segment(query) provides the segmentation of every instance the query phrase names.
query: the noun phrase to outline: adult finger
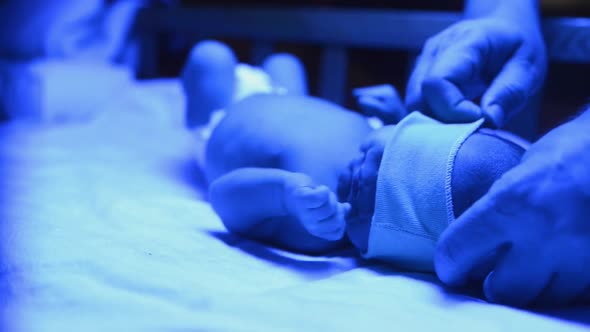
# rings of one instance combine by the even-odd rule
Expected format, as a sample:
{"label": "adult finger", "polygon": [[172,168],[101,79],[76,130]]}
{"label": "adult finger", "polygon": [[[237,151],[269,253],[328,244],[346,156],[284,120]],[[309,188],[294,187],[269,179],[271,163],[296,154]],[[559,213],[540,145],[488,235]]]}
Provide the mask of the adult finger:
{"label": "adult finger", "polygon": [[451,81],[444,79],[430,79],[424,82],[422,89],[424,97],[435,118],[447,123],[466,122],[472,122],[480,119],[483,115],[480,107],[466,98],[463,92]]}
{"label": "adult finger", "polygon": [[588,289],[590,290],[590,271],[587,270],[590,263],[590,243],[587,241],[582,241],[570,236],[564,236],[561,240],[556,242],[552,245],[553,250],[548,250],[548,254],[556,260],[554,271],[550,282],[544,290],[537,298],[534,304],[538,306],[555,307],[571,304]]}
{"label": "adult finger", "polygon": [[484,267],[489,270],[493,268],[496,262],[509,249],[512,244],[506,225],[508,225],[506,216],[497,207],[493,197],[486,196],[475,204],[445,230],[437,243],[434,260],[436,272],[441,281],[450,286],[461,286],[470,281],[475,274],[484,275],[491,271],[482,271]]}
{"label": "adult finger", "polygon": [[435,64],[433,64],[423,83],[422,88],[423,97],[427,102],[435,117],[445,122],[470,122],[481,118],[482,114],[481,109],[471,101],[463,90],[468,87],[481,85],[478,78],[481,68],[483,59],[478,51],[472,46],[478,44],[470,44],[463,43],[449,48],[439,53]]}
{"label": "adult finger", "polygon": [[501,128],[510,116],[520,111],[525,105],[530,96],[537,92],[540,78],[535,72],[533,65],[529,62],[522,60],[512,60],[502,69],[482,98],[482,105],[484,115],[489,124]]}
{"label": "adult finger", "polygon": [[487,299],[492,302],[506,304],[519,307],[523,307],[528,305],[542,293],[551,280],[551,274],[552,268],[548,265],[552,260],[544,260],[537,251],[530,251],[533,246],[525,247],[521,246],[511,248],[506,255],[503,255],[495,265],[494,269],[486,278],[484,284],[484,293]]}
{"label": "adult finger", "polygon": [[417,57],[415,65],[407,85],[406,98],[406,108],[408,112],[419,111],[428,115],[427,103],[422,99],[422,85],[426,76],[428,73],[430,68],[434,61],[437,52],[438,44],[436,37],[435,37],[426,42],[426,43],[421,54]]}

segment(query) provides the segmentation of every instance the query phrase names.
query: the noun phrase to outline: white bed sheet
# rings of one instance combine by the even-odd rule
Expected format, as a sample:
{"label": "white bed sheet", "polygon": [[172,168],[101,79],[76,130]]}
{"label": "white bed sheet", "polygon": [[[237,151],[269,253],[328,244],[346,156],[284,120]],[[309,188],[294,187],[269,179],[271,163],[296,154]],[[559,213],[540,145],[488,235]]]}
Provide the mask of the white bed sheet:
{"label": "white bed sheet", "polygon": [[183,103],[177,81],[150,82],[131,85],[90,123],[49,126],[14,123],[0,128],[0,245],[1,249],[0,272],[3,330],[18,331],[190,330],[205,331],[254,331],[273,330],[296,331],[368,330],[443,331],[471,330],[492,331],[554,331],[581,330],[590,328],[590,310],[582,308],[540,314],[488,304],[476,298],[446,292],[432,276],[400,273],[382,266],[363,264],[347,252],[325,257],[310,257],[285,253],[227,234],[198,189],[201,181],[194,157],[201,146],[181,128]]}

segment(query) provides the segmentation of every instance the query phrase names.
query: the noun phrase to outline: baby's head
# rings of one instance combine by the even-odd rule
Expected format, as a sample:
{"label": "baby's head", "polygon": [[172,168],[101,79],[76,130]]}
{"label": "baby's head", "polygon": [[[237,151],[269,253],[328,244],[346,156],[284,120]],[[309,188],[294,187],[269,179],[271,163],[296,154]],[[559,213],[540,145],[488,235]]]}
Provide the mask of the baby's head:
{"label": "baby's head", "polygon": [[[467,209],[485,194],[496,180],[513,167],[517,165],[526,148],[526,144],[519,144],[510,134],[481,129],[468,137],[457,151],[452,170],[451,192],[453,204],[453,213],[456,219]],[[363,251],[367,248],[368,236],[375,209],[377,186],[377,178],[386,146],[393,138],[395,125],[384,127],[371,133],[360,147],[361,154],[351,161],[348,168],[340,178],[339,189],[340,199],[347,201],[351,204],[351,210],[347,219],[347,233],[349,238],[355,246]]]}

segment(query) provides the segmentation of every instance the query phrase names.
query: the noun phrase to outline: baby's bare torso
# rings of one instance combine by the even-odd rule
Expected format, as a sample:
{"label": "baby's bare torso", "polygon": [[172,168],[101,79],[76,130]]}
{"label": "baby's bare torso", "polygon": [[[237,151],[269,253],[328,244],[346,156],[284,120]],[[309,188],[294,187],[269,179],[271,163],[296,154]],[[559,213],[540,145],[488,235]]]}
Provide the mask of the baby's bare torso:
{"label": "baby's bare torso", "polygon": [[226,116],[214,131],[207,147],[207,174],[210,182],[229,171],[244,167],[277,168],[289,171],[305,173],[310,176],[319,184],[324,184],[336,192],[339,174],[348,166],[351,159],[359,154],[359,147],[364,138],[372,131],[364,117],[328,102],[313,97],[267,95],[256,95],[228,107]]}

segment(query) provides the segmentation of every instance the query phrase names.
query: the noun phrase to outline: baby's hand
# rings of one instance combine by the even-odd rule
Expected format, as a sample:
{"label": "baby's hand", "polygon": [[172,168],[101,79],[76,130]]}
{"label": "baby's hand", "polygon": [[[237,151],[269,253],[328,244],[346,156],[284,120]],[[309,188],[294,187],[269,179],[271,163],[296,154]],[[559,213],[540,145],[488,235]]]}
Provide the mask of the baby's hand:
{"label": "baby's hand", "polygon": [[339,240],[344,236],[345,228],[345,218],[350,209],[350,203],[339,203],[336,196],[328,187],[322,185],[318,186],[309,182],[302,185],[287,186],[284,201],[288,212],[299,220],[303,226],[310,234],[323,239],[333,241]]}
{"label": "baby's hand", "polygon": [[361,153],[358,158],[352,161],[350,165],[351,187],[347,201],[351,203],[353,207],[348,219],[347,232],[350,241],[361,251],[367,250],[370,225],[375,208],[376,190],[378,173],[382,158],[386,145],[391,139],[394,132],[394,126],[386,126],[372,133],[361,146]]}
{"label": "baby's hand", "polygon": [[386,124],[398,123],[407,113],[404,105],[396,89],[391,85],[386,84],[374,86],[353,89],[353,94],[361,110],[368,116],[375,116],[382,120]]}

